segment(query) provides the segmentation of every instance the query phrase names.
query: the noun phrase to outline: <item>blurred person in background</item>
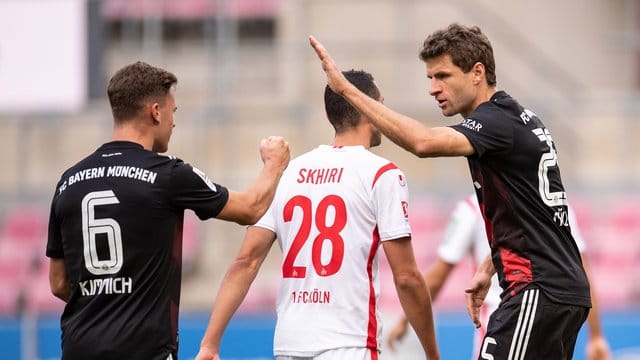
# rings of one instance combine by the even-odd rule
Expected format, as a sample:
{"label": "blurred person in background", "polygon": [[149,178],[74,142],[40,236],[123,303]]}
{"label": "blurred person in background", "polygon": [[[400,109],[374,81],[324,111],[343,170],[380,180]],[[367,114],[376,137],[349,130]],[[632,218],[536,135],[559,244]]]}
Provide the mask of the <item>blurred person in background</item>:
{"label": "blurred person in background", "polygon": [[465,289],[468,313],[476,327],[480,327],[480,309],[491,284],[491,276],[497,272],[504,293],[498,309],[491,316],[481,348],[480,358],[557,359],[571,359],[579,331],[588,314],[591,305],[589,285],[579,252],[568,223],[567,198],[559,170],[556,148],[549,131],[535,113],[521,105],[504,91],[496,89],[495,61],[490,41],[477,26],[469,27],[455,23],[429,34],[423,44],[419,58],[426,63],[426,75],[431,81],[429,92],[445,116],[461,115],[464,121],[458,125],[430,128],[369,98],[346,80],[324,46],[313,37],[308,40],[319,58],[331,89],[344,97],[370,120],[387,137],[405,149],[420,157],[463,156],[467,158],[473,183],[486,226],[491,253],[478,267],[469,287]]}
{"label": "blurred person in background", "polygon": [[182,233],[184,209],[192,209],[200,219],[216,218],[241,224],[253,224],[264,214],[273,198],[276,185],[289,160],[289,146],[281,137],[270,137],[261,141],[260,152],[264,166],[256,180],[243,192],[235,192],[215,183],[201,171],[177,158],[158,153],[166,152],[174,125],[174,114],[177,109],[175,95],[177,79],[174,74],[143,62],[136,62],[119,69],[109,81],[107,90],[114,120],[112,140],[64,172],[56,187],[51,206],[46,254],[50,259],[50,284],[52,293],[66,303],[61,319],[63,359],[176,359],[178,346],[178,323],[181,277]]}
{"label": "blurred person in background", "polygon": [[[381,135],[373,124],[341,97],[326,87],[324,97],[327,116],[336,133],[332,145],[322,145],[292,160],[280,181],[273,203],[263,218],[254,226],[249,227],[239,253],[229,268],[217,294],[208,326],[201,343],[198,360],[219,359],[221,338],[230,320],[247,293],[276,238],[283,255],[282,272],[276,306],[277,318],[274,339],[274,353],[277,360],[312,359],[376,360],[381,350],[381,319],[378,304],[380,289],[378,270],[378,250],[381,244],[390,265],[400,302],[429,359],[438,359],[430,297],[414,257],[408,215],[408,189],[405,175],[396,165],[368,150],[381,143]],[[382,101],[382,96],[371,75],[367,72],[351,70],[344,73],[346,79],[374,101]]]}
{"label": "blurred person in background", "polygon": [[[452,213],[444,236],[438,248],[438,255],[434,263],[430,265],[425,273],[424,277],[432,297],[432,301],[435,301],[454,268],[462,261],[465,256],[471,255],[474,265],[480,264],[490,253],[484,222],[475,193],[463,200],[458,201]],[[600,323],[599,311],[593,286],[591,290],[592,307],[587,320],[589,335],[586,350],[587,360],[610,360],[611,356],[608,343],[604,336]],[[481,342],[484,337],[489,317],[499,305],[501,289],[496,274],[491,278],[491,285],[480,311],[480,317],[481,327],[475,331],[473,351],[474,359],[478,357]],[[406,336],[409,325],[407,319],[403,316],[390,331],[387,338],[387,343],[392,351],[396,348],[397,343]],[[569,222],[574,239],[581,253],[583,263],[588,274],[588,267],[585,252],[586,246],[578,226],[574,211],[569,205]]]}

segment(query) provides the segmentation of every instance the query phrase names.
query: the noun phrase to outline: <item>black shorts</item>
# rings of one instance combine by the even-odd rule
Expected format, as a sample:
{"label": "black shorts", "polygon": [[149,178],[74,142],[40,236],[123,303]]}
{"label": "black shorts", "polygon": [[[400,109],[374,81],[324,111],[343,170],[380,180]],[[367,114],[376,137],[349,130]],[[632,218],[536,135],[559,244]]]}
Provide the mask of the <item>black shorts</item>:
{"label": "black shorts", "polygon": [[505,300],[491,316],[488,323],[487,332],[484,338],[478,359],[505,360],[544,359],[572,359],[574,349],[579,330],[586,319],[589,311],[587,307],[552,302],[541,290],[534,286],[529,286],[515,296]]}

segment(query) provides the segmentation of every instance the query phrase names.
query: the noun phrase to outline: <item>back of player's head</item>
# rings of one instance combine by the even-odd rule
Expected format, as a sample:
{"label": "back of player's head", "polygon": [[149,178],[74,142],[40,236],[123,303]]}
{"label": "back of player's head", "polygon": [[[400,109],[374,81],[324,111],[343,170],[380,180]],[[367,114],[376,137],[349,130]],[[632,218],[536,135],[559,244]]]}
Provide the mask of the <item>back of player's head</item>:
{"label": "back of player's head", "polygon": [[466,73],[470,71],[475,64],[479,62],[483,64],[485,68],[486,79],[488,86],[496,87],[495,61],[492,46],[487,36],[476,26],[468,27],[454,22],[445,29],[437,30],[427,37],[419,54],[421,60],[425,61],[445,55],[449,55],[451,57],[453,64],[460,68]]}
{"label": "back of player's head", "polygon": [[113,115],[116,122],[127,120],[135,117],[145,104],[151,101],[161,103],[164,101],[172,86],[178,83],[175,75],[163,69],[152,66],[142,61],[139,61],[125,66],[116,72],[110,80],[107,88],[107,92]]}
{"label": "back of player's head", "polygon": [[[330,122],[335,128],[336,132],[340,132],[345,129],[354,127],[358,124],[360,117],[360,113],[345,99],[331,90],[327,85],[324,94],[325,108],[327,116]],[[374,81],[373,76],[369,73],[362,70],[351,70],[347,71],[343,71],[343,74],[351,84],[370,97],[376,100],[380,100],[380,92]]]}

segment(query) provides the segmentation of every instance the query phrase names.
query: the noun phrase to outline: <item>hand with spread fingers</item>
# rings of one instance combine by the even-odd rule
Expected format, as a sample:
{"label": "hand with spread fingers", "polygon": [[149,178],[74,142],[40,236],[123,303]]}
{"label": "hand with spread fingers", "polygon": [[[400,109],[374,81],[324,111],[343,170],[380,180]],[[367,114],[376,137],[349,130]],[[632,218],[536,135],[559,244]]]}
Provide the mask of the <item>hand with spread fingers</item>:
{"label": "hand with spread fingers", "polygon": [[352,86],[342,73],[342,72],[332,58],[325,47],[316,39],[312,36],[309,37],[310,45],[312,46],[322,63],[322,67],[327,77],[327,83],[331,90],[340,95],[342,95],[349,86]]}

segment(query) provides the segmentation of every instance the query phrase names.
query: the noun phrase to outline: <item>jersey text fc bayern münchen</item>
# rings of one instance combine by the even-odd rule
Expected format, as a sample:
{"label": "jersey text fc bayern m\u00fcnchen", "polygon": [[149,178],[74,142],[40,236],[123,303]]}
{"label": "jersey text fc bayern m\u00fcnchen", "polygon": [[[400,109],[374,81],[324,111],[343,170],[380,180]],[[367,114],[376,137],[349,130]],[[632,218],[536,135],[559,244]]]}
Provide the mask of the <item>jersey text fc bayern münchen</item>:
{"label": "jersey text fc bayern m\u00fcnchen", "polygon": [[182,230],[184,209],[191,209],[202,219],[216,217],[228,200],[228,189],[214,183],[199,170],[173,157],[156,154],[135,143],[122,141],[115,141],[103,145],[92,154],[66,171],[57,185],[51,208],[47,257],[64,258],[71,284],[71,296],[61,318],[63,359],[165,359],[177,356],[177,333],[181,278]]}

